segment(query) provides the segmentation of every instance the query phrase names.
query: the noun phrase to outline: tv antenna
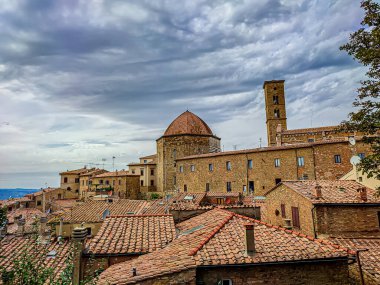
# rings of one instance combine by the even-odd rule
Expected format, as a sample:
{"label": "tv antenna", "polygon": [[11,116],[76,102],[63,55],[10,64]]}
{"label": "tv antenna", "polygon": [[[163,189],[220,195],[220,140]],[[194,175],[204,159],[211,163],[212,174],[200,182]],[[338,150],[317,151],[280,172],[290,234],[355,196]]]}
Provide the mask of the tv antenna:
{"label": "tv antenna", "polygon": [[103,166],[103,171],[105,167],[105,164],[106,158],[102,158]]}

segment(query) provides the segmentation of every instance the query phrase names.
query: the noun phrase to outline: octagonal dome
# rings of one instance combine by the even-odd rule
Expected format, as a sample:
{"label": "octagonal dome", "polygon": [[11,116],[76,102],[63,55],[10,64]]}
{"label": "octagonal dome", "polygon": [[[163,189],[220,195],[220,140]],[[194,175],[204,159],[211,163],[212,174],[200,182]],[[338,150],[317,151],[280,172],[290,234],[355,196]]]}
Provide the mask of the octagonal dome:
{"label": "octagonal dome", "polygon": [[188,110],[177,117],[169,126],[166,130],[164,136],[180,135],[184,134],[199,135],[207,135],[214,136],[210,128],[203,120],[193,113]]}

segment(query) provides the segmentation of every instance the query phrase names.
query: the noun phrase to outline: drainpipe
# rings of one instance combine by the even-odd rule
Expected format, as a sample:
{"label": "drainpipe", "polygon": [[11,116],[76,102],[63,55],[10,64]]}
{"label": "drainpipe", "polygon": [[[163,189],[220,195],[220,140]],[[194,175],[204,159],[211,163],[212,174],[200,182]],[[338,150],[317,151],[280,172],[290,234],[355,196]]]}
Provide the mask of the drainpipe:
{"label": "drainpipe", "polygon": [[312,224],[313,228],[314,238],[317,238],[317,235],[315,227],[315,211],[316,207],[314,204],[312,210],[311,208],[312,220]]}
{"label": "drainpipe", "polygon": [[360,278],[361,283],[359,284],[364,285],[365,285],[365,283],[362,269],[360,260],[359,253],[362,252],[368,251],[368,249],[365,249],[361,250],[356,250],[356,255],[358,266]]}

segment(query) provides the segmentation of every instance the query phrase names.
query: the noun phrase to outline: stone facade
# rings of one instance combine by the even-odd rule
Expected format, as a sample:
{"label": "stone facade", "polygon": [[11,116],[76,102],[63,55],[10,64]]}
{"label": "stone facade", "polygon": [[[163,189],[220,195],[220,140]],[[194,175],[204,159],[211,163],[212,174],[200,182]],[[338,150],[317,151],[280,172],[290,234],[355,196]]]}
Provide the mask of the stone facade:
{"label": "stone facade", "polygon": [[[319,179],[336,179],[342,176],[351,169],[350,158],[357,153],[369,153],[369,146],[360,142],[353,146],[346,141],[324,143],[323,142],[292,146],[273,147],[240,151],[235,151],[196,156],[192,156],[185,158],[177,159],[176,168],[177,185],[181,191],[196,192],[205,192],[207,186],[210,191],[223,192],[227,192],[227,183],[229,182],[231,192],[242,192],[248,193],[247,190],[253,188],[254,195],[263,195],[269,190],[282,180]],[[339,155],[341,162],[335,164],[335,155]],[[228,161],[230,164],[230,170],[226,169]],[[302,165],[298,162],[298,158],[302,158]],[[276,159],[279,164],[276,165]],[[183,168],[183,172],[179,171]]]}
{"label": "stone facade", "polygon": [[157,178],[156,155],[150,155],[152,156],[141,157],[139,163],[132,163],[128,164],[130,174],[140,174],[140,191],[147,196],[148,192],[157,192]]}
{"label": "stone facade", "polygon": [[158,178],[157,191],[160,192],[167,191],[171,192],[178,189],[177,176],[177,169],[176,160],[188,156],[198,154],[205,154],[220,149],[220,139],[211,135],[188,135],[178,135],[164,136],[157,140],[157,174]]}
{"label": "stone facade", "polygon": [[230,280],[232,285],[261,284],[303,285],[310,284],[316,285],[335,284],[340,285],[349,283],[348,265],[346,260],[343,261],[319,262],[312,260],[308,263],[303,264],[298,262],[287,264],[269,265],[265,265],[245,267],[240,267],[236,266],[232,267],[198,268],[197,271],[197,282],[204,281],[199,284],[212,285],[222,280]]}
{"label": "stone facade", "polygon": [[125,171],[116,171],[114,172],[110,172],[99,175],[92,178],[91,191],[96,194],[100,194],[104,190],[106,195],[109,191],[121,198],[134,199],[138,199],[140,191],[140,174],[130,174]]}

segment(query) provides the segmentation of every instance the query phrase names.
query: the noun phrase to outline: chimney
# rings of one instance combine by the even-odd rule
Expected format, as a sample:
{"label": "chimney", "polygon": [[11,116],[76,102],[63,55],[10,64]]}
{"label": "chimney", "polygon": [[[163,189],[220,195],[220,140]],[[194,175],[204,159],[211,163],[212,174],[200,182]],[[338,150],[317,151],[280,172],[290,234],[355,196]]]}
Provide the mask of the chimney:
{"label": "chimney", "polygon": [[359,194],[359,199],[365,202],[368,200],[367,195],[367,189],[364,187],[362,187],[357,190]]}
{"label": "chimney", "polygon": [[62,238],[63,228],[63,218],[60,218],[59,229],[58,237],[58,241],[61,242],[61,241],[63,237]]}
{"label": "chimney", "polygon": [[72,233],[72,238],[74,242],[74,248],[73,265],[74,267],[72,279],[72,284],[74,285],[78,285],[80,284],[81,276],[81,263],[82,253],[86,236],[87,236],[87,229],[82,226],[80,227],[75,227]]}
{"label": "chimney", "polygon": [[314,189],[314,195],[317,199],[322,198],[322,186],[317,184]]}
{"label": "chimney", "polygon": [[22,236],[24,235],[25,227],[25,219],[21,217],[17,220],[17,227],[18,225],[16,233],[17,236]]}
{"label": "chimney", "polygon": [[249,223],[244,225],[245,227],[245,235],[246,247],[246,251],[247,255],[253,255],[255,252],[255,246],[254,229],[254,225],[253,223]]}
{"label": "chimney", "polygon": [[45,213],[46,213],[46,199],[45,192],[46,191],[42,190],[42,212]]}
{"label": "chimney", "polygon": [[45,244],[47,244],[49,241],[49,235],[46,230],[47,221],[47,217],[46,216],[42,216],[41,218],[40,216],[40,223],[39,236],[38,240],[39,238],[40,243]]}

